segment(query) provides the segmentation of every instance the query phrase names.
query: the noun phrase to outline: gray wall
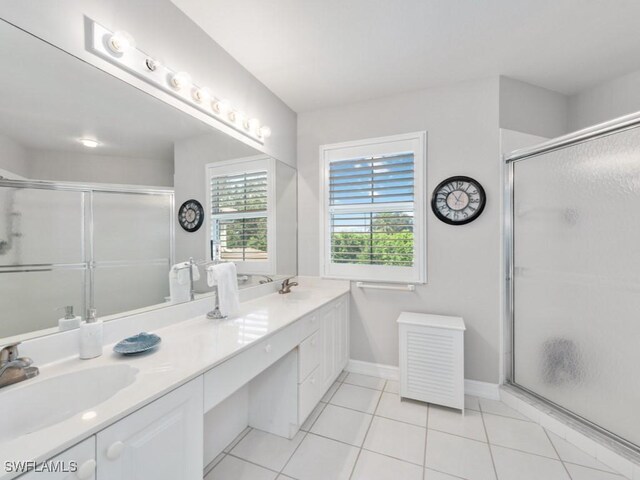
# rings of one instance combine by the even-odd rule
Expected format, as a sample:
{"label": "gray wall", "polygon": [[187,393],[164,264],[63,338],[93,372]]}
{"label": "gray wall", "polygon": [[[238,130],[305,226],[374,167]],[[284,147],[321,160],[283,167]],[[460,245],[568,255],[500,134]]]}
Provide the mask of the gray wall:
{"label": "gray wall", "polygon": [[569,99],[569,126],[572,131],[580,129],[624,115],[640,111],[640,71],[636,71],[601,84],[573,95]]}
{"label": "gray wall", "polygon": [[14,174],[21,177],[28,177],[28,168],[29,168],[27,151],[23,146],[11,138],[4,135],[0,134],[0,170],[4,170],[6,172],[0,172],[0,175],[6,175],[7,173]]}
{"label": "gray wall", "polygon": [[[219,123],[171,96],[150,86],[145,82],[85,50],[84,16],[88,17],[113,30],[124,30],[133,35],[139,47],[175,69],[190,72],[195,81],[209,86],[216,94],[226,97],[238,108],[260,119],[272,128],[273,136],[265,141],[264,152],[295,166],[296,114],[262,84],[168,0],[58,0],[54,1],[22,0],[13,2],[5,1],[0,6],[0,17],[108,72],[209,123],[219,125]],[[220,127],[238,138],[245,138],[226,127]],[[259,148],[258,143],[247,141]]]}
{"label": "gray wall", "polygon": [[500,127],[530,134],[551,138],[562,135],[568,132],[569,124],[569,98],[563,94],[507,77],[500,76]]}
{"label": "gray wall", "polygon": [[427,215],[428,245],[428,285],[419,286],[414,293],[383,291],[363,291],[352,287],[351,336],[351,359],[398,366],[398,343],[396,319],[401,311],[427,312],[463,316],[467,325],[465,355],[466,378],[497,383],[499,378],[500,266],[500,159],[498,104],[499,86],[497,77],[401,95],[300,114],[298,120],[299,273],[305,275],[317,275],[319,271],[319,145],[424,130],[428,131],[427,192],[431,192],[440,181],[449,176],[463,174],[473,177],[482,183],[487,193],[487,207],[481,217],[471,224],[460,227],[449,226],[437,220],[430,210]]}
{"label": "gray wall", "polygon": [[173,177],[174,171],[173,158],[167,159],[135,158],[92,154],[73,152],[65,152],[34,150],[29,150],[29,168],[27,177],[32,179],[98,183],[109,183],[169,187],[173,186]]}
{"label": "gray wall", "polygon": [[[176,142],[174,150],[175,171],[174,182],[176,209],[185,201],[191,199],[197,199],[206,209],[206,190],[205,165],[213,162],[245,157],[260,153],[250,147],[232,139],[226,139],[219,134],[213,133],[209,135],[199,136]],[[175,243],[176,247],[176,262],[184,261],[191,257],[198,259],[206,258],[206,230],[204,225],[197,232],[189,233],[183,230],[180,226],[176,225]]]}

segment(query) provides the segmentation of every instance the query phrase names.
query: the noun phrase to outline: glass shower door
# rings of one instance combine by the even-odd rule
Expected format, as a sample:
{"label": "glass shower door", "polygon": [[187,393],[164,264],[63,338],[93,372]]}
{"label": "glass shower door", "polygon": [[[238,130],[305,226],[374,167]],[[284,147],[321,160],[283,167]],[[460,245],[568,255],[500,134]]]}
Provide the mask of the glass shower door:
{"label": "glass shower door", "polygon": [[172,196],[164,194],[115,192],[93,192],[92,197],[93,227],[93,262],[92,303],[101,315],[108,315],[164,303],[169,293],[169,282],[168,277],[172,256]]}
{"label": "glass shower door", "polygon": [[640,128],[635,128],[516,161],[513,165],[513,285],[513,382],[634,445],[640,447],[640,383],[637,376],[640,371]]}

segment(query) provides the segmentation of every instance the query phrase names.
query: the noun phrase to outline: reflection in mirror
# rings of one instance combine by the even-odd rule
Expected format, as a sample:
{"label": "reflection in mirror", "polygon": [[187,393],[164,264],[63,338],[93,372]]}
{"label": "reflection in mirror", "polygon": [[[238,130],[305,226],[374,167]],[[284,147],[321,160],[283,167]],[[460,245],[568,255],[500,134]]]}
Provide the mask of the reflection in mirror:
{"label": "reflection in mirror", "polygon": [[[0,75],[0,343],[59,331],[65,312],[67,306],[84,319],[87,308],[97,308],[99,317],[114,317],[152,307],[156,308],[210,293],[201,267],[199,280],[192,285],[188,269],[175,277],[178,291],[170,288],[171,266],[182,262],[211,260],[212,241],[220,246],[221,260],[237,263],[240,288],[296,274],[295,170],[276,160],[108,74],[0,20],[0,62],[11,67],[11,75]],[[207,173],[217,164],[233,168],[245,164],[247,157],[260,158],[268,168],[266,207],[250,218],[251,204],[243,209],[244,216],[223,227],[219,213],[233,215],[226,205],[217,207],[211,196],[211,179]],[[180,204],[193,198],[203,205],[204,224],[194,232],[187,232],[176,222]],[[238,184],[227,202],[234,202],[242,194],[255,195],[249,191],[255,182],[249,181],[241,188]]]}

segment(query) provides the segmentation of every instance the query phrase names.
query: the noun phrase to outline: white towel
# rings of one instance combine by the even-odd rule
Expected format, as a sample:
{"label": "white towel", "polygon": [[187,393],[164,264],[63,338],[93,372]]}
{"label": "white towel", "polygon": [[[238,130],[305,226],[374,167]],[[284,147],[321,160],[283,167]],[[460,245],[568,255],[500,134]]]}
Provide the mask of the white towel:
{"label": "white towel", "polygon": [[[191,288],[189,273],[189,262],[182,262],[172,266],[169,273],[170,293],[170,298],[172,303],[182,303],[190,300]],[[192,267],[193,276],[193,280],[196,281],[200,278],[199,270],[194,264]]]}
{"label": "white towel", "polygon": [[236,265],[230,262],[207,266],[207,282],[210,287],[217,283],[218,297],[218,303],[220,311],[224,316],[228,316],[236,312],[239,308],[239,301]]}

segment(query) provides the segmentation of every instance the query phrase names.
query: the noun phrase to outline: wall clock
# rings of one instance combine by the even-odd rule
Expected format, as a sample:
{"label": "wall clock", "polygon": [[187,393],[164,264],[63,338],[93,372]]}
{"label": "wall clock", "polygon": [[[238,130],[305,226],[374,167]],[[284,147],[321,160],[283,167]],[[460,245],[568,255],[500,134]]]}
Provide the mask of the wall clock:
{"label": "wall clock", "polygon": [[462,176],[453,176],[440,183],[434,190],[431,201],[431,206],[433,211],[437,218],[446,223],[452,225],[463,225],[471,222],[477,218],[482,212],[485,206],[486,198],[485,192],[480,183],[470,177]]}
{"label": "wall clock", "polygon": [[183,229],[188,232],[195,232],[202,226],[204,219],[204,210],[200,202],[194,199],[190,199],[182,204],[178,212],[178,220]]}

